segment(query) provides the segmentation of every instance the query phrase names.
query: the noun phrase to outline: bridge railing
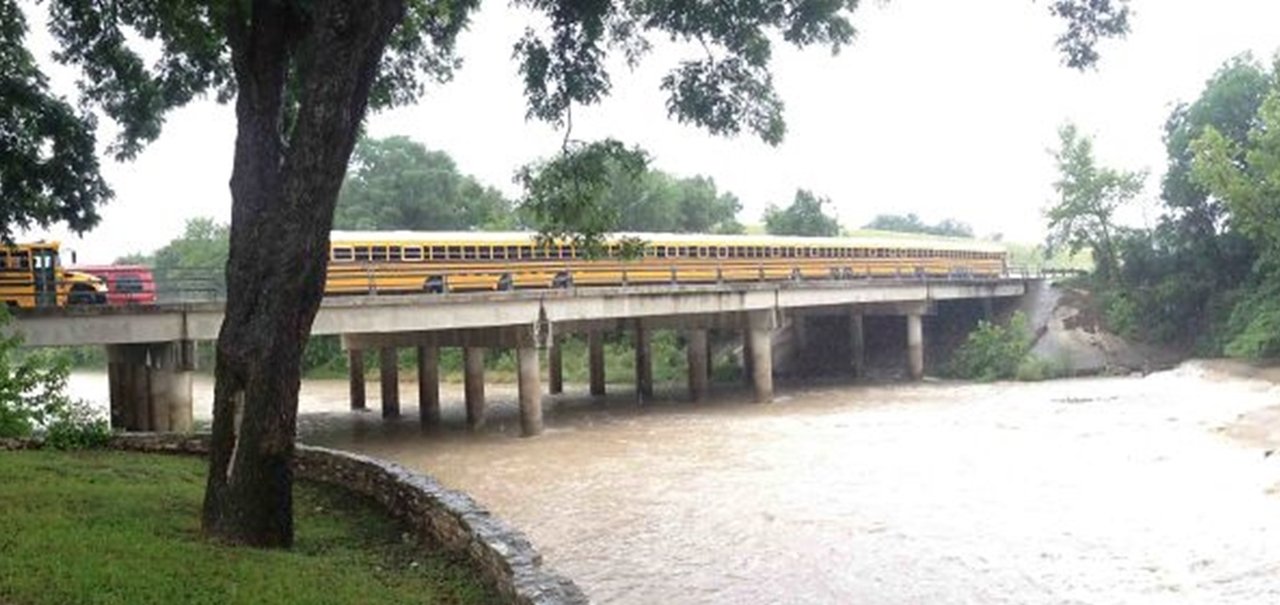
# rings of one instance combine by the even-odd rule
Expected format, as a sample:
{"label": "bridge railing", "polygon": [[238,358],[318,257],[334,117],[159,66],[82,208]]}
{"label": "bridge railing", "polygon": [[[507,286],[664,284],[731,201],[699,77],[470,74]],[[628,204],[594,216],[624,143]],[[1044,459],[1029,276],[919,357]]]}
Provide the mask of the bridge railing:
{"label": "bridge railing", "polygon": [[[621,286],[691,283],[748,283],[758,281],[808,281],[859,280],[925,282],[950,282],[989,278],[993,275],[961,271],[939,274],[902,270],[890,272],[830,272],[819,277],[813,273],[779,276],[777,267],[770,267],[763,264],[717,263],[666,265],[649,263],[643,266],[609,269],[616,276],[621,276]],[[178,266],[153,269],[158,304],[223,301],[226,296],[226,281],[223,266]],[[375,295],[392,293],[380,283],[419,281],[424,287],[414,291],[426,291],[427,279],[438,276],[450,280],[465,278],[496,283],[512,271],[508,269],[442,269],[415,267],[369,269],[348,272],[342,277],[347,295]],[[996,277],[1012,279],[1040,279],[1084,275],[1085,271],[1071,268],[1012,266]],[[592,286],[590,274],[561,263],[542,263],[527,270],[552,275],[562,272],[577,276],[578,280],[553,285],[554,277],[548,278],[550,287]],[[396,287],[394,292],[404,292],[406,288]]]}

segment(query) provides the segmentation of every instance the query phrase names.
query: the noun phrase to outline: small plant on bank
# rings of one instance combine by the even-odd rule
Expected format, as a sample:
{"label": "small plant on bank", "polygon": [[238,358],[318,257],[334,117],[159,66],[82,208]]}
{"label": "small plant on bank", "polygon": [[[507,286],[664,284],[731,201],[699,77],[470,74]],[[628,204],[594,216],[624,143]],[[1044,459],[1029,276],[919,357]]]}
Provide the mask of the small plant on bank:
{"label": "small plant on bank", "polygon": [[[50,446],[61,449],[75,449],[104,446],[110,435],[109,423],[86,402],[69,398],[66,393],[69,371],[68,361],[63,357],[44,351],[25,353],[19,350],[22,341],[16,336],[0,337],[0,438],[21,438],[42,435]],[[0,328],[8,325],[11,319],[7,311],[0,307]]]}

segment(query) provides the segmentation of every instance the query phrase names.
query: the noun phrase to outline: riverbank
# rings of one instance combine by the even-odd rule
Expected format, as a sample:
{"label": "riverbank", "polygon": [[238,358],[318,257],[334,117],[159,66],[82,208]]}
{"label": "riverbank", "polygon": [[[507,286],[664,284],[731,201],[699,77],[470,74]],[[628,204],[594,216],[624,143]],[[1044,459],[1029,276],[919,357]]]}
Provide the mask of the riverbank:
{"label": "riverbank", "polygon": [[414,541],[402,538],[402,528],[372,503],[335,488],[300,481],[295,487],[296,545],[289,552],[227,547],[204,540],[199,533],[199,515],[206,468],[202,459],[109,451],[71,452],[40,451],[0,452],[0,554],[0,602],[17,604],[74,603],[428,603],[488,604],[496,599],[464,562],[425,551]]}

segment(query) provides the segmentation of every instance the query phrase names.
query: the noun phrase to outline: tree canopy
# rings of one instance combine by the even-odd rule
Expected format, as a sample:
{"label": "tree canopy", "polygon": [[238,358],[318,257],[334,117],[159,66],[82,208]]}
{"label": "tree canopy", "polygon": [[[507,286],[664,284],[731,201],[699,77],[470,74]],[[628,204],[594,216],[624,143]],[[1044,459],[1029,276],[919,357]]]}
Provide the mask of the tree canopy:
{"label": "tree canopy", "polygon": [[444,151],[432,151],[402,135],[384,139],[360,139],[354,150],[348,175],[338,199],[334,220],[334,229],[369,230],[437,230],[510,229],[516,226],[512,203],[497,190],[482,184],[472,176],[461,174],[452,158]]}
{"label": "tree canopy", "polygon": [[1060,198],[1046,211],[1049,233],[1046,247],[1049,251],[1066,246],[1073,254],[1084,248],[1091,248],[1100,275],[1107,279],[1115,275],[1118,266],[1115,241],[1117,228],[1114,221],[1115,211],[1140,193],[1146,176],[1143,172],[1122,171],[1098,165],[1093,155],[1091,138],[1080,135],[1074,125],[1068,124],[1059,129],[1060,147],[1054,155],[1061,176],[1053,185]]}
{"label": "tree canopy", "polygon": [[821,236],[830,237],[839,235],[842,231],[838,220],[833,216],[826,214],[825,207],[831,204],[829,198],[816,196],[808,190],[798,189],[791,204],[783,209],[772,203],[765,209],[764,220],[766,231],[772,235]]}
{"label": "tree canopy", "polygon": [[903,215],[893,214],[879,214],[862,228],[867,229],[958,237],[973,237],[972,228],[967,224],[955,219],[945,219],[933,225],[926,223],[913,213]]}

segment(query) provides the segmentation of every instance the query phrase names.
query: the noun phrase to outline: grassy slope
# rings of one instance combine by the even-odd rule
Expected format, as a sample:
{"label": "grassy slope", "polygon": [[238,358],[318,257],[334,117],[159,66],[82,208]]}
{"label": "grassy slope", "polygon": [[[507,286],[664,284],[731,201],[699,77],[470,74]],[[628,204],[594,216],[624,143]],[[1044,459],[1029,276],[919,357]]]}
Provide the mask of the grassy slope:
{"label": "grassy slope", "polygon": [[205,465],[200,459],[110,452],[68,453],[39,451],[0,453],[0,604],[91,603],[485,603],[493,601],[464,565],[423,551],[401,539],[401,528],[367,502],[331,488],[300,483],[295,489],[296,545],[292,551],[268,551],[221,546],[202,539],[198,531]]}

